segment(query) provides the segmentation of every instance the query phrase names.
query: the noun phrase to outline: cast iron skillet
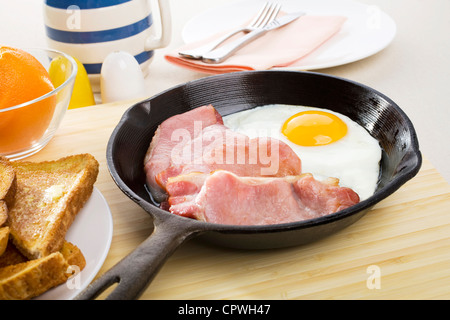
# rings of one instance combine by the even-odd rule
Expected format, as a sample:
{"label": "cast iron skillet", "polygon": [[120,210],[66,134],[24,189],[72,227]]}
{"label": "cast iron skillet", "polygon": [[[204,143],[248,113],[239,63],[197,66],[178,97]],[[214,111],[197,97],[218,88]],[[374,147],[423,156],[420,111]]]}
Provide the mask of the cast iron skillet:
{"label": "cast iron skillet", "polygon": [[[135,105],[126,111],[111,136],[107,148],[107,162],[112,178],[123,192],[153,217],[155,229],[152,235],[131,253],[82,292],[76,299],[92,299],[114,283],[119,283],[106,299],[136,299],[143,292],[165,261],[181,243],[195,236],[200,236],[208,242],[238,248],[274,248],[305,244],[327,236],[355,222],[376,204],[394,192],[419,171],[421,164],[421,155],[416,134],[412,124],[406,115],[392,100],[371,88],[345,79],[312,72],[278,71],[248,71],[202,78],[170,89]],[[177,216],[162,210],[154,204],[145,187],[145,175],[143,169],[143,159],[156,128],[161,122],[169,117],[210,103],[223,115],[263,105],[275,103],[312,106],[330,109],[346,115],[364,127],[379,141],[382,148],[381,172],[376,193],[370,198],[340,212],[312,220],[268,226],[238,226],[207,223]]]}

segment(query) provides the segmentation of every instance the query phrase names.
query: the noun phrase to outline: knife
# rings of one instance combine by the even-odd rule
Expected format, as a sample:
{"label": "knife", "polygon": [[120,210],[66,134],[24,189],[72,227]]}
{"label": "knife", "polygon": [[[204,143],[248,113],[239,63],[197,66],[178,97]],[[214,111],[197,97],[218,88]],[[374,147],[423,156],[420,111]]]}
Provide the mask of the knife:
{"label": "knife", "polygon": [[203,55],[202,61],[208,63],[220,63],[226,59],[243,46],[260,37],[266,33],[272,30],[276,29],[285,25],[295,20],[301,16],[305,15],[304,11],[285,15],[270,23],[263,28],[252,31],[246,35],[230,43],[213,50]]}

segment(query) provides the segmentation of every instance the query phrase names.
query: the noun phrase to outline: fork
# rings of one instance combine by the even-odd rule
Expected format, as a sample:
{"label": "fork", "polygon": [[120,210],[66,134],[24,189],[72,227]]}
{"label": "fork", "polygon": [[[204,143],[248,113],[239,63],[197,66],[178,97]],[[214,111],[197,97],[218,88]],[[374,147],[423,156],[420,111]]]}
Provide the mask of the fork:
{"label": "fork", "polygon": [[216,40],[198,48],[190,50],[179,52],[179,55],[185,58],[196,59],[202,59],[203,54],[207,53],[217,47],[226,40],[236,34],[242,32],[248,33],[256,29],[263,28],[269,23],[273,21],[277,15],[281,7],[279,4],[266,2],[261,8],[255,18],[246,26],[233,31]]}

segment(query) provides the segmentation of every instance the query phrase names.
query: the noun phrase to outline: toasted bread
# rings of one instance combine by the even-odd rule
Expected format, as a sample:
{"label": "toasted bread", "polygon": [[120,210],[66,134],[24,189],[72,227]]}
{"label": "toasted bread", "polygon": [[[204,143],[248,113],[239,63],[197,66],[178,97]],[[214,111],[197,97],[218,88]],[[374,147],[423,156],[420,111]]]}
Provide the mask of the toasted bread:
{"label": "toasted bread", "polygon": [[10,162],[16,174],[17,179],[16,198],[14,205],[9,208],[8,223],[14,245],[29,259],[36,259],[44,257],[60,250],[64,242],[65,235],[76,215],[81,209],[92,193],[94,183],[97,178],[99,164],[93,156],[88,154],[81,154],[66,157],[55,161],[33,162],[26,162],[18,161]]}
{"label": "toasted bread", "polygon": [[65,282],[71,274],[66,272],[70,271],[69,266],[77,265],[81,271],[85,265],[85,260],[80,250],[74,245],[68,242],[64,242],[62,250],[51,254],[45,257],[20,263],[10,265],[0,269],[0,300],[22,299],[30,299],[37,296],[54,287]]}
{"label": "toasted bread", "polygon": [[9,234],[9,227],[4,227],[0,228],[0,256],[2,256],[6,249],[8,244]]}
{"label": "toasted bread", "polygon": [[20,252],[13,244],[12,241],[8,241],[8,243],[5,251],[4,252],[0,257],[0,269],[4,267],[24,262],[28,261],[29,259],[27,258],[22,254]]}
{"label": "toasted bread", "polygon": [[63,255],[69,266],[72,265],[78,266],[81,270],[85,268],[86,262],[84,256],[79,248],[75,245],[67,241],[64,241],[64,243],[60,251],[62,255]]}
{"label": "toasted bread", "polygon": [[62,283],[66,280],[65,272],[68,267],[67,262],[59,251],[42,258],[12,265],[0,269],[0,300],[20,300],[29,299],[43,293],[53,287]]}
{"label": "toasted bread", "polygon": [[0,156],[0,227],[6,222],[8,214],[8,207],[11,207],[14,203],[17,184],[16,181],[16,175],[14,170],[8,159]]}

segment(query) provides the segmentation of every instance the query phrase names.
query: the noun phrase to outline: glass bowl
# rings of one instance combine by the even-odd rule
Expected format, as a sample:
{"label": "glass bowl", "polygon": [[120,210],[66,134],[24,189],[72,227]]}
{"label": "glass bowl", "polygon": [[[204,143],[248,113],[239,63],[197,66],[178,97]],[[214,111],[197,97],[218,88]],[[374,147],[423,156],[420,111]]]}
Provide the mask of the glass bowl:
{"label": "glass bowl", "polygon": [[[59,59],[65,62],[57,65],[61,69],[58,75],[58,86],[54,83],[55,89],[39,97],[21,104],[6,108],[0,110],[0,156],[4,156],[12,160],[22,159],[36,153],[46,146],[57,130],[61,122],[68,107],[71,97],[74,83],[77,72],[77,65],[74,59],[66,54],[55,50],[47,49],[34,48],[32,49],[21,49],[31,54],[49,71],[52,61]],[[51,105],[51,107],[42,107]]]}

